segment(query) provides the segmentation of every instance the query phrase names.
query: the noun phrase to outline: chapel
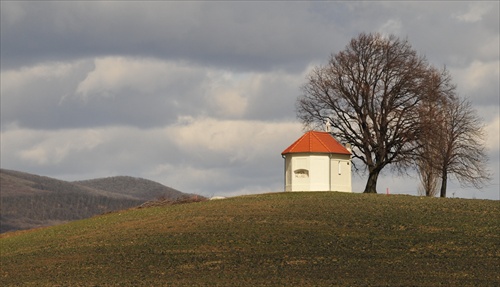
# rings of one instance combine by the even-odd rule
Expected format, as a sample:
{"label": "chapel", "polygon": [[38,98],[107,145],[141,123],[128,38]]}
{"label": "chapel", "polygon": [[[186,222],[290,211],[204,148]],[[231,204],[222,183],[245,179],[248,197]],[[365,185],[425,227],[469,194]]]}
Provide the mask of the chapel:
{"label": "chapel", "polygon": [[282,157],[284,158],[285,180],[285,191],[329,191],[352,192],[351,183],[351,151],[349,146],[346,147],[339,143],[329,132],[309,131],[297,140],[282,152]]}

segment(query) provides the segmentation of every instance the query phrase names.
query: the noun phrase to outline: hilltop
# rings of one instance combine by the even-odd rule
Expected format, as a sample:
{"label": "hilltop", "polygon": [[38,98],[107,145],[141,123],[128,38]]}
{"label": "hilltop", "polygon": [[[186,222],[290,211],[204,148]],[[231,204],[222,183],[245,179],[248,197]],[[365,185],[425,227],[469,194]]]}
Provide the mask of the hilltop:
{"label": "hilltop", "polygon": [[395,196],[327,192],[323,193],[282,193],[237,197],[222,200],[136,209],[111,213],[44,229],[4,234],[0,236],[1,266],[0,279],[3,286],[27,285],[48,286],[60,285],[67,286],[498,286],[500,282],[500,225],[498,201],[416,197],[399,195]]}
{"label": "hilltop", "polygon": [[149,180],[124,176],[113,177],[74,182],[70,182],[23,172],[4,169],[0,169],[0,198],[1,202],[0,213],[0,232],[27,229],[58,224],[74,220],[86,218],[102,213],[134,207],[158,198],[175,199],[186,194],[174,189]]}

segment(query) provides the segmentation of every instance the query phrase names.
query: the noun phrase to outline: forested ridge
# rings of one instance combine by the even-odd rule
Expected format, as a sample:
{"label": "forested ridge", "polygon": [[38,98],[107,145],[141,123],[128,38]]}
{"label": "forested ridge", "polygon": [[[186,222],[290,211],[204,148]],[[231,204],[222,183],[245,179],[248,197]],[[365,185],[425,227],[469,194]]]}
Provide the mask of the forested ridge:
{"label": "forested ridge", "polygon": [[104,213],[138,206],[148,201],[160,198],[175,199],[181,197],[183,193],[172,188],[164,186],[154,181],[126,176],[113,177],[74,182],[69,182],[48,177],[10,170],[0,169],[0,176],[1,203],[0,210],[0,232],[27,229],[52,225],[85,218]]}

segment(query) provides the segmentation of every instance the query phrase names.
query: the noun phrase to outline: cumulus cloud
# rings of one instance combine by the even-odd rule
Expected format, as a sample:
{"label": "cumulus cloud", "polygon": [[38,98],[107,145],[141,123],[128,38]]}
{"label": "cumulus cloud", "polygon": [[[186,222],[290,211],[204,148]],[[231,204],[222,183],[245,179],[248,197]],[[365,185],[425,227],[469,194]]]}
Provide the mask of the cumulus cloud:
{"label": "cumulus cloud", "polygon": [[[46,132],[40,133],[40,131],[34,132],[30,132],[28,136],[25,136],[27,140],[32,142],[36,141],[36,144],[24,150],[19,151],[19,155],[20,159],[35,164],[43,166],[53,164],[59,164],[71,154],[77,154],[83,151],[88,151],[93,149],[102,142],[101,138],[95,131],[89,130],[91,131],[70,131],[65,133],[64,137],[60,137],[54,136],[54,132]],[[7,134],[8,138],[11,135]]]}
{"label": "cumulus cloud", "polygon": [[495,5],[493,3],[485,2],[469,2],[468,5],[467,10],[457,13],[453,14],[453,17],[461,21],[472,23],[477,22],[482,20],[484,15],[486,15],[490,10],[495,8]]}
{"label": "cumulus cloud", "polygon": [[500,115],[497,113],[496,117],[485,126],[486,138],[486,147],[493,153],[500,154],[500,133],[499,135],[500,129]]}
{"label": "cumulus cloud", "polygon": [[379,29],[380,32],[385,35],[389,35],[392,34],[397,35],[401,34],[402,25],[400,20],[398,19],[390,19],[386,21]]}
{"label": "cumulus cloud", "polygon": [[41,174],[71,180],[119,175],[141,176],[143,172],[150,169],[158,164],[168,162],[175,164],[180,161],[181,156],[171,142],[165,128],[145,129],[115,126],[109,127],[53,130],[52,131],[21,128],[2,131],[2,167]]}
{"label": "cumulus cloud", "polygon": [[237,73],[226,70],[200,66],[180,61],[163,61],[159,59],[145,58],[105,57],[71,62],[39,64],[33,67],[1,72],[2,82],[2,126],[15,122],[21,126],[48,129],[76,127],[92,127],[104,125],[128,125],[146,127],[160,126],[175,122],[178,116],[215,116],[225,118],[240,118],[269,119],[294,118],[294,101],[298,94],[304,74],[275,73],[267,72]]}
{"label": "cumulus cloud", "polygon": [[71,109],[63,109],[61,104],[65,97],[70,97],[74,92],[74,87],[91,67],[91,63],[87,61],[76,61],[74,62],[54,62],[42,64],[10,70],[4,70],[0,72],[1,83],[0,87],[1,95],[1,124],[2,128],[9,124],[15,122],[21,126],[27,126],[43,128],[57,128],[66,123],[71,122],[72,116],[76,116],[75,113],[71,113]]}
{"label": "cumulus cloud", "polygon": [[66,129],[49,131],[10,127],[2,132],[2,167],[27,171],[46,170],[40,174],[49,175],[52,170],[57,170],[59,178],[73,180],[85,178],[123,175],[144,176],[185,191],[202,193],[231,192],[244,188],[245,183],[257,186],[281,186],[281,151],[301,134],[301,126],[296,122],[278,122],[272,123],[241,120],[220,120],[213,118],[190,118],[181,118],[174,124],[158,128],[144,129],[123,126],[76,129]]}
{"label": "cumulus cloud", "polygon": [[[128,96],[131,94],[142,96],[158,95],[173,87],[176,88],[173,92],[178,93],[187,89],[190,83],[199,83],[206,77],[204,68],[192,66],[177,62],[167,62],[156,59],[144,58],[110,57],[94,58],[94,69],[87,74],[84,80],[80,82],[76,88],[76,95],[82,98],[86,101],[91,97],[115,97]],[[174,87],[180,82],[185,82],[181,87]]]}
{"label": "cumulus cloud", "polygon": [[301,127],[299,123],[293,122],[271,122],[255,121],[219,120],[211,118],[190,118],[183,119],[183,123],[172,126],[170,130],[173,139],[180,149],[188,153],[202,157],[213,156],[212,160],[217,158],[224,163],[237,162],[246,162],[258,159],[263,160],[280,154],[282,150],[287,147],[292,140],[294,136],[300,135]]}
{"label": "cumulus cloud", "polygon": [[474,61],[467,66],[450,69],[455,83],[457,84],[458,92],[463,96],[470,98],[475,104],[483,106],[489,106],[493,103],[498,103],[498,96],[500,92],[500,88],[498,85],[498,80],[500,76],[500,60],[488,62],[478,61]]}

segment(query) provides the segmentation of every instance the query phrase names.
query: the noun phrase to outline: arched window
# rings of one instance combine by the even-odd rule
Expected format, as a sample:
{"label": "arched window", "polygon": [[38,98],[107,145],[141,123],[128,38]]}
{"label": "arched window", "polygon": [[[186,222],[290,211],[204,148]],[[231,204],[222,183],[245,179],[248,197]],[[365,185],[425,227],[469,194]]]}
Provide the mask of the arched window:
{"label": "arched window", "polygon": [[298,178],[308,178],[309,176],[309,171],[306,169],[298,169],[294,171],[295,177]]}

